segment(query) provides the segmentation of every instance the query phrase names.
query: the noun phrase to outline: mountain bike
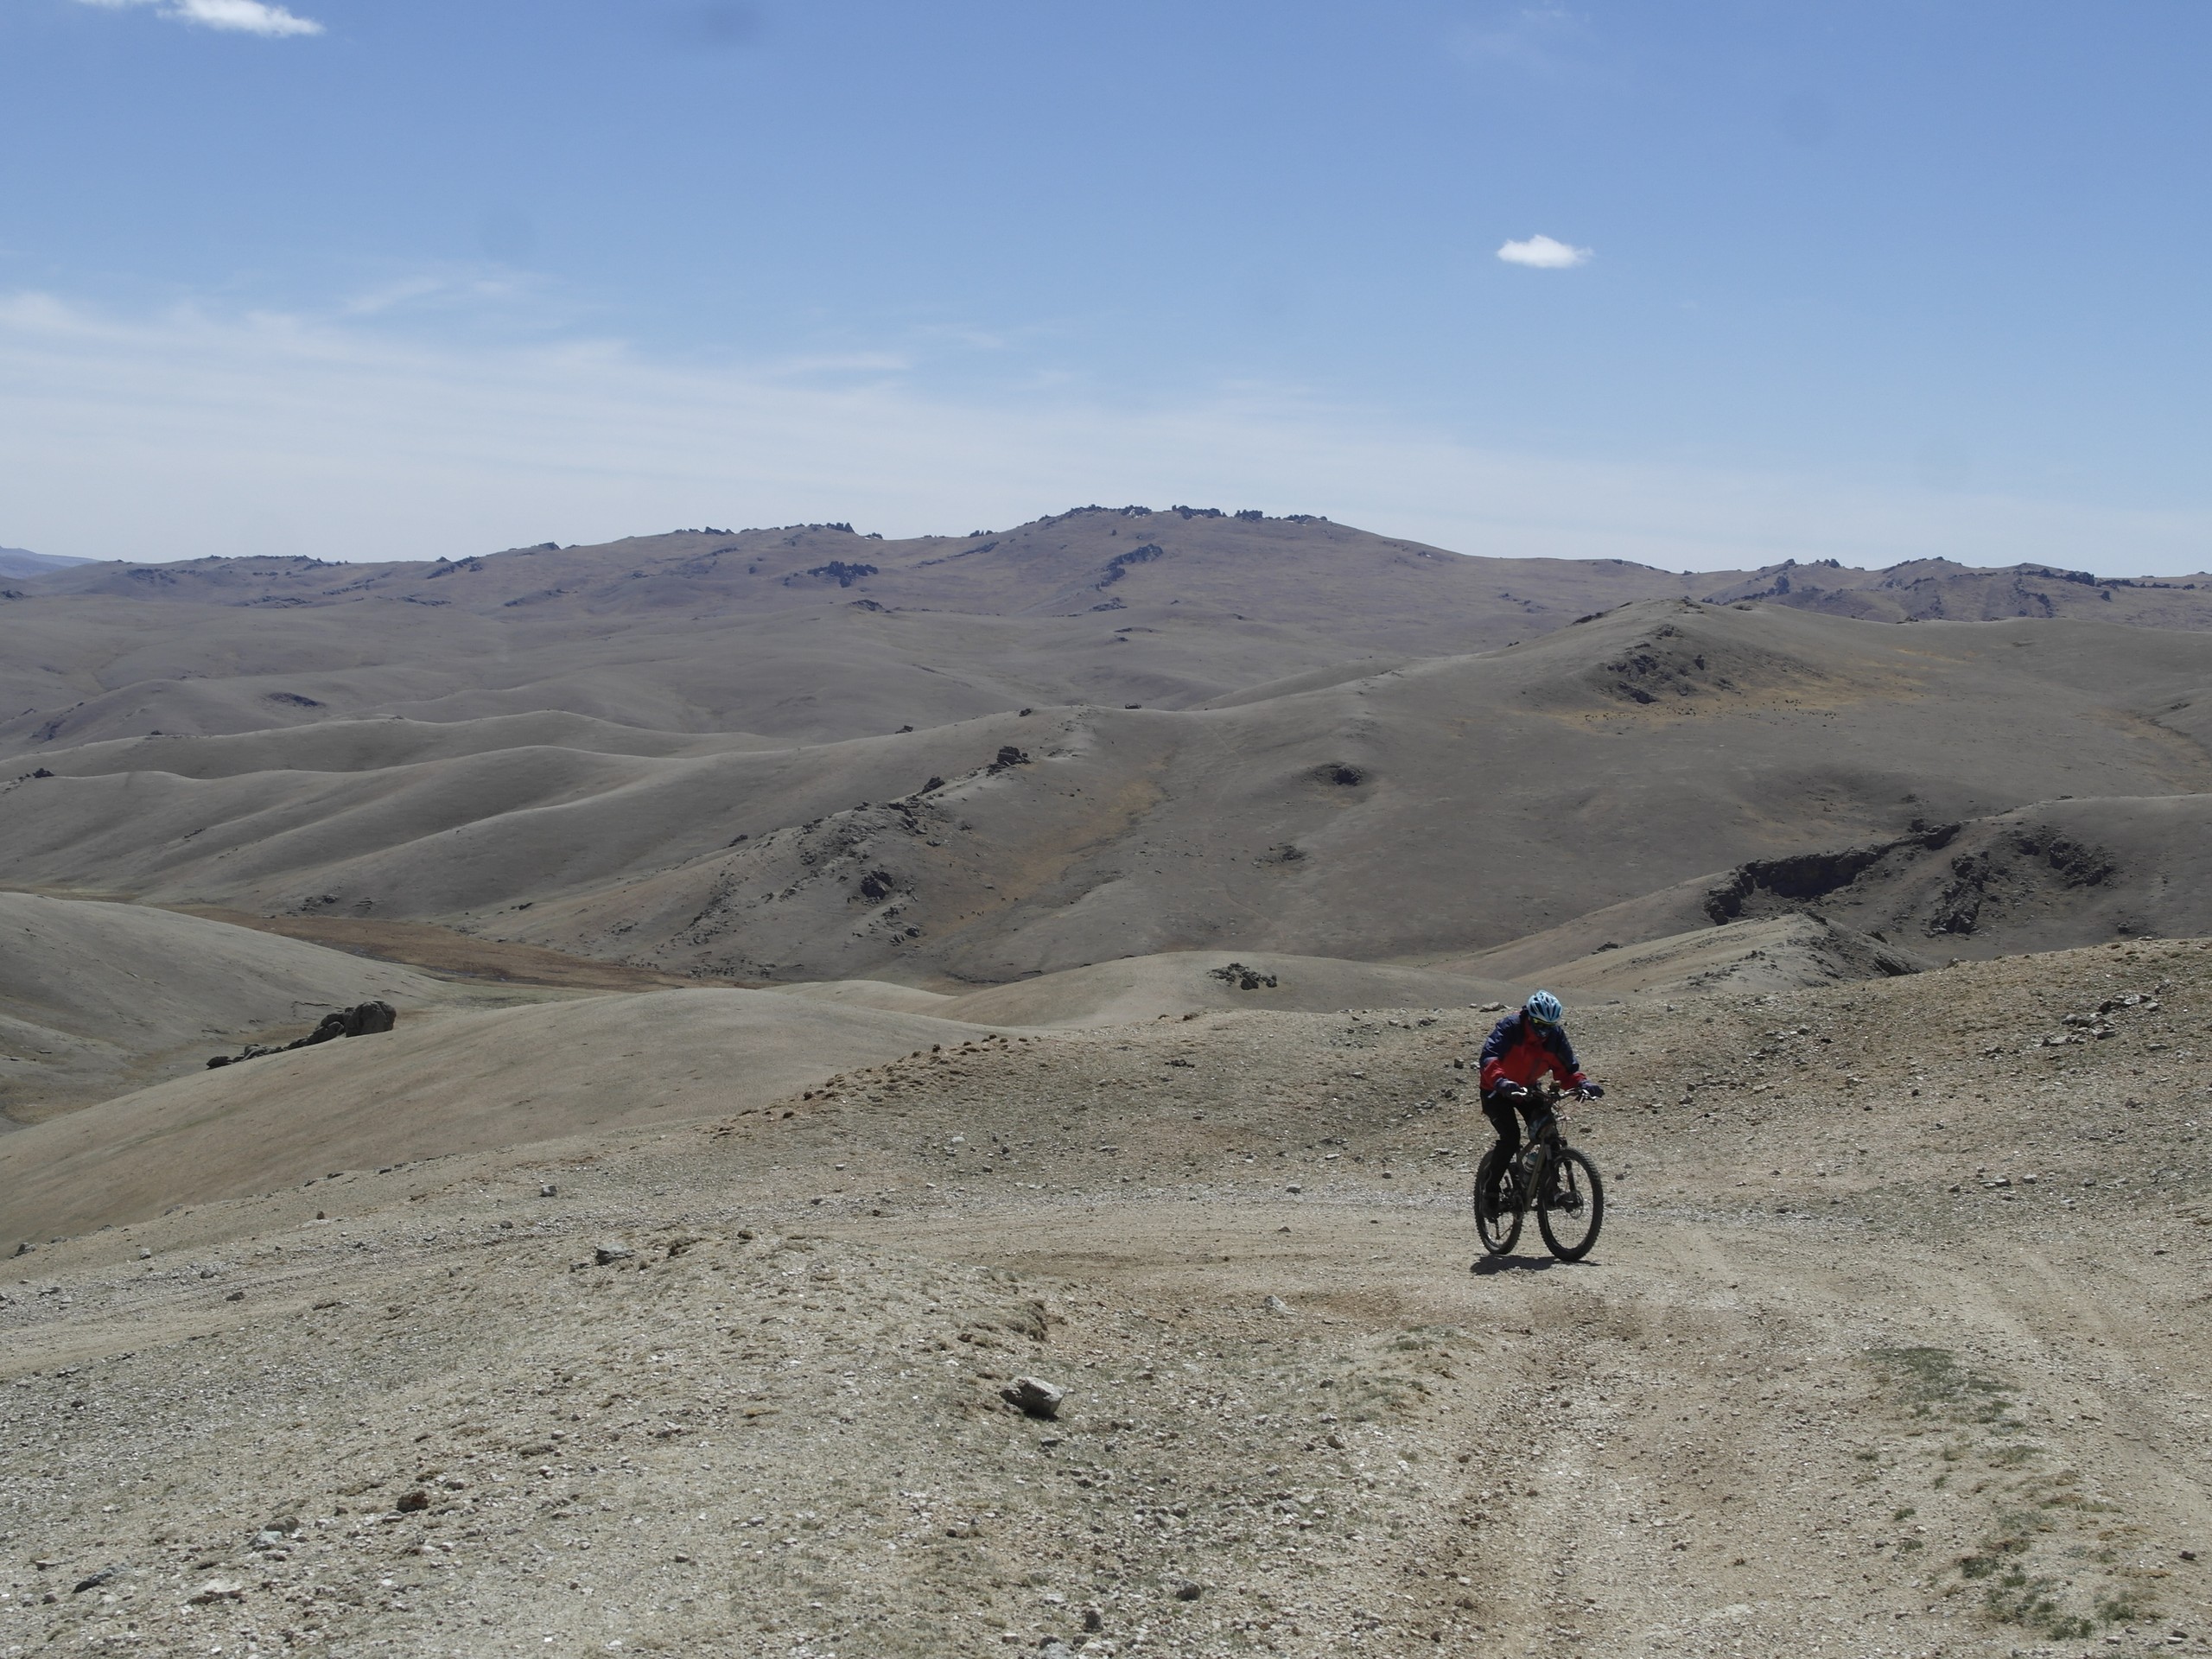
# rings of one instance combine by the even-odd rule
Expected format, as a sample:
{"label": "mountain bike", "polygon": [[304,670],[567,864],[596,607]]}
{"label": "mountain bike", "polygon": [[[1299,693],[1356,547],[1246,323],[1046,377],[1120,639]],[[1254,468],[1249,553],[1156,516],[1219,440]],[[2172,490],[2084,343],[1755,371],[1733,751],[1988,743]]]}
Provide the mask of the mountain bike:
{"label": "mountain bike", "polygon": [[1554,1257],[1567,1263],[1580,1261],[1594,1247],[1604,1219],[1604,1192],[1599,1172],[1586,1154],[1566,1143],[1557,1109],[1560,1096],[1550,1089],[1536,1090],[1532,1103],[1544,1109],[1543,1115],[1528,1126],[1526,1144],[1518,1154],[1501,1157],[1502,1148],[1494,1143],[1479,1165],[1472,1198],[1478,1231],[1487,1252],[1501,1256],[1513,1253],[1528,1211],[1533,1204],[1544,1243]]}

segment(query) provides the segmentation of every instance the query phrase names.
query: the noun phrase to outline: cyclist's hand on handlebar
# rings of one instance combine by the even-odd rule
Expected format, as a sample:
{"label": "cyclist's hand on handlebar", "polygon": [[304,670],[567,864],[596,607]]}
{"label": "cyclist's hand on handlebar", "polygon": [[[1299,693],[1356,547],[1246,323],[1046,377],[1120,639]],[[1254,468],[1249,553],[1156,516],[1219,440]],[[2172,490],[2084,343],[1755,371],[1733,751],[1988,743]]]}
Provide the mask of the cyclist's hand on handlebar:
{"label": "cyclist's hand on handlebar", "polygon": [[1605,1094],[1602,1086],[1592,1082],[1586,1082],[1578,1086],[1573,1092],[1577,1097],[1584,1099],[1594,1099],[1600,1098]]}

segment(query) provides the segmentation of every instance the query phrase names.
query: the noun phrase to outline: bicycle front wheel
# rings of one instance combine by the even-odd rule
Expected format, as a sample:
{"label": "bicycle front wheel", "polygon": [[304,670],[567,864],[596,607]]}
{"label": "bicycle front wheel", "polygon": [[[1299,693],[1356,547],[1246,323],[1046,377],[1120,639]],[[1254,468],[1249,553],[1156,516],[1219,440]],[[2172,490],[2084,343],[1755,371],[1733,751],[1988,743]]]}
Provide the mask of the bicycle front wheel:
{"label": "bicycle front wheel", "polygon": [[1523,1208],[1520,1200],[1517,1179],[1510,1159],[1502,1160],[1495,1146],[1479,1164],[1472,1200],[1479,1234],[1486,1251],[1494,1255],[1510,1255],[1517,1242],[1523,1224]]}
{"label": "bicycle front wheel", "polygon": [[1604,1217],[1603,1185],[1593,1163],[1580,1150],[1566,1149],[1553,1162],[1553,1174],[1538,1209],[1538,1224],[1547,1247],[1558,1260],[1569,1262],[1580,1261],[1595,1246]]}

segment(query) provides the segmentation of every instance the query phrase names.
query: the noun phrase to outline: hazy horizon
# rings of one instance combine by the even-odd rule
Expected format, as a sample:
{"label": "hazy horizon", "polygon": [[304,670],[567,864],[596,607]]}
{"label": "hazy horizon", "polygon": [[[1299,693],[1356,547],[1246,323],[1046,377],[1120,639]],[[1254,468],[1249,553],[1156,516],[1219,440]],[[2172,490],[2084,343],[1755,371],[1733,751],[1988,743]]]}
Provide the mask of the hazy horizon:
{"label": "hazy horizon", "polygon": [[[283,558],[321,556],[323,563],[346,564],[371,564],[388,563],[434,563],[441,557],[490,557],[506,553],[533,550],[545,544],[517,542],[449,556],[396,553],[354,557],[338,557],[298,554],[179,555],[168,557],[132,555],[105,559],[77,556],[41,554],[35,550],[0,545],[0,556],[28,554],[43,559],[58,559],[67,565],[102,563],[139,564],[184,563],[207,557],[246,557]],[[816,520],[807,524],[676,527],[661,530],[639,531],[599,543],[554,543],[563,548],[613,544],[621,541],[649,538],[669,534],[699,533],[740,535],[766,531],[818,527],[823,524],[848,524],[856,537],[891,540],[944,539],[964,539],[970,534],[999,534],[1017,526],[1007,525],[979,526],[969,532],[957,533],[941,531],[924,531],[906,537],[892,537],[846,520]],[[1673,574],[1687,577],[1725,574],[1732,570],[1768,569],[1787,564],[1830,564],[1837,561],[1786,558],[1758,566],[1717,566],[1680,568],[1630,562],[1663,574]],[[2206,572],[2168,572],[2152,578],[2147,573],[2114,570],[2092,570],[2086,573],[2108,579],[2126,576],[2169,581],[2177,576],[2206,575]],[[1904,564],[1943,557],[1940,556],[1919,556],[1885,565],[1852,565],[1848,560],[1840,562],[1844,568],[1878,571],[1898,568]],[[2076,574],[2082,573],[2082,567],[2063,567],[2048,561],[2017,561],[2013,563],[2029,567],[2044,566],[2063,574],[2070,569]],[[1578,556],[1535,554],[1517,556],[1571,560]],[[1039,519],[1046,519],[1084,509],[1063,509],[1061,513],[1039,515]],[[1465,554],[1463,550],[1443,547],[1438,550],[1469,556],[1481,556]],[[1346,524],[1345,528],[1369,531],[1371,526]],[[1267,518],[1286,518],[1293,515],[1266,512]],[[1325,514],[1311,516],[1338,523]],[[1215,509],[1224,512],[1239,510]]]}

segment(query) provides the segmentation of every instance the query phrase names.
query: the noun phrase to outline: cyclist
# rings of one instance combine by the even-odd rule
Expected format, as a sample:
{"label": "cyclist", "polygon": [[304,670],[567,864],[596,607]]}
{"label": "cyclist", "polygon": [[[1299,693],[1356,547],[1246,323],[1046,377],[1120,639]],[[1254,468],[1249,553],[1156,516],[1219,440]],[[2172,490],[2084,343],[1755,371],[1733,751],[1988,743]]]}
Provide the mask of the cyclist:
{"label": "cyclist", "polygon": [[1605,1092],[1580,1069],[1563,1024],[1563,1007],[1557,996],[1540,988],[1529,996],[1521,1009],[1499,1020],[1481,1050],[1479,1085],[1483,1109],[1497,1133],[1498,1155],[1494,1166],[1502,1171],[1521,1147],[1521,1135],[1516,1107],[1534,1124],[1541,1109],[1531,1095],[1531,1085],[1548,1071],[1562,1088],[1593,1099]]}

